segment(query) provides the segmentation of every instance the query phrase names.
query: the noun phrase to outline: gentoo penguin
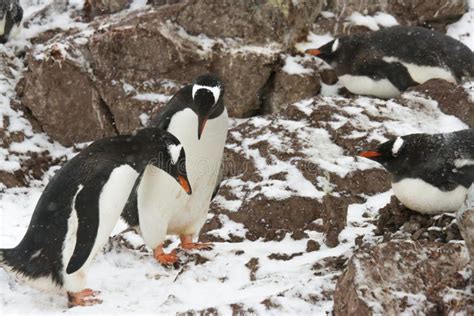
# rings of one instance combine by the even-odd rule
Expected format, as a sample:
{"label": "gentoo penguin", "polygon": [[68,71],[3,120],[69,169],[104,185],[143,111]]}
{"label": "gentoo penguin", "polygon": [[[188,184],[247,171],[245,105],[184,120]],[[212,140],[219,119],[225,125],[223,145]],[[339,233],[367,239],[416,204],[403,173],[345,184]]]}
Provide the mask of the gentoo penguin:
{"label": "gentoo penguin", "polygon": [[375,150],[360,152],[360,156],[371,159],[379,163],[392,174],[392,188],[396,197],[408,208],[421,213],[434,214],[457,211],[463,203],[468,189],[474,181],[474,129],[468,129],[455,132],[442,134],[413,134],[399,137],[382,144]]}
{"label": "gentoo penguin", "polygon": [[0,0],[0,43],[7,43],[8,39],[13,28],[15,27],[19,28],[23,17],[23,10],[20,5],[19,0]]}
{"label": "gentoo penguin", "polygon": [[382,98],[393,98],[408,88],[425,82],[434,78],[439,78],[452,82],[474,76],[474,54],[467,46],[452,38],[438,32],[419,27],[409,26],[397,26],[369,33],[344,36],[336,39],[317,49],[308,49],[306,53],[316,56],[324,60],[334,68],[341,82],[351,93],[369,95]]}
{"label": "gentoo penguin", "polygon": [[185,153],[179,141],[172,135],[157,128],[146,128],[131,136],[119,136],[97,140],[64,165],[51,180],[38,201],[26,234],[18,245],[11,249],[0,249],[0,265],[33,285],[42,287],[47,286],[66,290],[70,307],[80,305],[90,305],[101,302],[95,298],[96,292],[85,288],[86,278],[91,261],[96,253],[100,250],[108,239],[121,213],[136,180],[147,166],[151,165],[163,171],[163,176],[178,182],[187,193],[191,194],[191,188],[187,179],[185,164]]}
{"label": "gentoo penguin", "polygon": [[193,243],[193,238],[197,236],[206,220],[210,202],[219,184],[219,174],[228,127],[228,114],[223,102],[224,86],[217,76],[210,74],[199,76],[193,83],[181,89],[158,114],[156,118],[151,121],[151,126],[162,128],[176,136],[182,144],[186,152],[186,163],[189,180],[193,190],[193,195],[183,194],[179,187],[161,172],[152,167],[147,167],[142,177],[135,187],[124,211],[123,218],[132,226],[139,225],[142,236],[147,246],[154,250],[155,258],[162,264],[170,264],[178,261],[175,252],[168,254],[164,253],[162,246],[167,234],[176,234],[180,236],[182,249],[206,248],[208,244]]}

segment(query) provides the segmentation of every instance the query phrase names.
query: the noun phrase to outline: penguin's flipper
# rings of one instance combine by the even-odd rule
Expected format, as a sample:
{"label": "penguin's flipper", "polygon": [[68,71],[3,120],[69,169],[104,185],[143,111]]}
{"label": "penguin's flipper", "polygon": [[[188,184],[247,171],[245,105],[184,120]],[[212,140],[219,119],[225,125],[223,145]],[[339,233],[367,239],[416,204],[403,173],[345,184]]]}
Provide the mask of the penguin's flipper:
{"label": "penguin's flipper", "polygon": [[75,209],[77,214],[78,222],[76,237],[76,245],[72,256],[68,264],[66,271],[68,274],[72,274],[82,267],[89,257],[94,246],[96,240],[99,224],[99,199],[101,191],[97,189],[97,186],[87,185],[81,190],[76,197],[75,204]]}
{"label": "penguin's flipper", "polygon": [[218,193],[221,183],[223,179],[223,166],[221,166],[221,168],[219,172],[215,187],[212,195],[211,200],[212,201]]}
{"label": "penguin's flipper", "polygon": [[139,225],[138,207],[137,192],[140,183],[143,176],[144,171],[142,171],[136,180],[132,190],[130,194],[123,210],[121,214],[122,219],[131,227],[135,227]]}
{"label": "penguin's flipper", "polygon": [[400,63],[396,62],[394,63],[385,63],[381,69],[381,71],[387,78],[398,90],[403,91],[407,90],[410,87],[418,85],[418,83],[413,80],[406,67]]}
{"label": "penguin's flipper", "polygon": [[418,85],[418,83],[413,80],[405,66],[398,62],[389,63],[384,61],[380,59],[370,60],[372,61],[362,63],[357,66],[355,70],[357,74],[369,77],[373,79],[381,79],[385,78],[389,80],[399,91],[404,91],[412,86]]}
{"label": "penguin's flipper", "polygon": [[464,187],[469,188],[474,182],[474,165],[470,164],[472,165],[467,165],[457,168],[456,167],[456,172],[451,173],[451,181],[464,186]]}

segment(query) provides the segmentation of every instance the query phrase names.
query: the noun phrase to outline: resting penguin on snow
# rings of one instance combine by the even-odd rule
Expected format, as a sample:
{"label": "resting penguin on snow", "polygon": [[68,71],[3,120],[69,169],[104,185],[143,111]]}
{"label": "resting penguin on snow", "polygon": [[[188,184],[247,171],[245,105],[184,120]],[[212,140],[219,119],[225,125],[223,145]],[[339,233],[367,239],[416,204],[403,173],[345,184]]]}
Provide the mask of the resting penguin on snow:
{"label": "resting penguin on snow", "polygon": [[176,234],[180,236],[182,249],[188,249],[205,248],[211,246],[207,244],[193,243],[193,237],[197,236],[206,220],[210,202],[219,184],[219,174],[228,127],[228,114],[223,102],[224,86],[216,75],[208,74],[198,77],[193,83],[181,89],[158,114],[150,125],[164,129],[176,136],[182,144],[186,152],[186,163],[188,175],[193,191],[192,195],[183,194],[179,187],[161,172],[152,167],[147,167],[142,177],[135,187],[124,211],[124,219],[132,226],[139,225],[144,242],[154,250],[155,257],[161,264],[170,264],[176,262],[177,258],[175,253],[166,254],[162,249],[166,234]]}
{"label": "resting penguin on snow", "polygon": [[474,129],[468,129],[455,132],[442,134],[413,134],[400,137],[382,144],[375,150],[361,152],[360,156],[371,159],[381,164],[392,174],[392,188],[395,195],[405,206],[415,211],[428,214],[436,214],[444,212],[454,212],[459,209],[465,200],[468,188],[474,183]]}
{"label": "resting penguin on snow", "polygon": [[469,78],[474,76],[474,54],[469,48],[460,42],[446,35],[420,27],[396,26],[370,33],[345,36],[334,40],[317,49],[310,49],[305,52],[323,59],[334,68],[342,84],[351,92],[355,94],[371,95],[376,97],[385,98],[395,97],[408,88],[425,82],[431,79],[438,78],[453,82],[459,81],[464,77]]}
{"label": "resting penguin on snow", "polygon": [[11,30],[15,27],[19,28],[23,17],[23,10],[19,3],[19,0],[0,0],[0,43],[7,43]]}
{"label": "resting penguin on snow", "polygon": [[180,184],[189,195],[191,191],[185,169],[185,154],[180,143],[173,135],[156,128],[148,128],[140,131],[135,135],[106,138],[93,143],[64,165],[54,176],[44,191],[37,204],[27,231],[20,243],[13,249],[0,249],[0,265],[16,273],[19,277],[39,286],[50,285],[67,291],[70,306],[100,304],[100,300],[93,298],[97,293],[89,289],[85,289],[86,277],[91,261],[96,253],[100,250],[108,239],[121,213],[136,180],[147,166],[151,165],[163,171],[162,175]]}

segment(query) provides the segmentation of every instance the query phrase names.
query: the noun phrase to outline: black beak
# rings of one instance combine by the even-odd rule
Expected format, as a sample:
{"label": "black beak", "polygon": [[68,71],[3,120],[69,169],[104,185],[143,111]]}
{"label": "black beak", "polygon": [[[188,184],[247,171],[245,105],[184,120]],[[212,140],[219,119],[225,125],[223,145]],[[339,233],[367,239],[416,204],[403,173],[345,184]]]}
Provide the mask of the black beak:
{"label": "black beak", "polygon": [[206,116],[199,116],[198,121],[198,139],[200,140],[202,134],[205,127],[206,123],[208,119],[208,118],[207,114]]}

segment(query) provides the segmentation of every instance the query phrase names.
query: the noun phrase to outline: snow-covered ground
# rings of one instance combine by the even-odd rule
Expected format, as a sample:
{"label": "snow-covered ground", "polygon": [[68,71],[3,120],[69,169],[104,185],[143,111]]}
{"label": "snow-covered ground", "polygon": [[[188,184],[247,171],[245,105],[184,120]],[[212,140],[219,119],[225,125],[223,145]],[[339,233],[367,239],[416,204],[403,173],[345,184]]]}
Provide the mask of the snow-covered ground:
{"label": "snow-covered ground", "polygon": [[[153,257],[149,249],[142,250],[140,237],[132,232],[122,234],[114,240],[108,250],[98,256],[90,271],[88,286],[102,292],[100,296],[104,303],[96,306],[67,309],[65,294],[42,292],[17,281],[15,277],[0,268],[0,315],[27,314],[122,314],[129,313],[154,314],[174,314],[193,310],[197,311],[212,308],[223,314],[230,314],[242,305],[244,310],[264,314],[269,312],[262,302],[266,300],[277,307],[271,310],[270,314],[299,314],[328,315],[332,313],[333,303],[331,295],[325,293],[333,293],[339,271],[317,272],[313,265],[327,258],[343,256],[348,258],[354,249],[356,237],[361,235],[368,239],[372,238],[375,227],[372,222],[380,208],[389,203],[392,192],[387,192],[371,196],[362,204],[351,204],[348,209],[347,226],[339,236],[340,244],[332,249],[325,245],[325,235],[315,231],[307,231],[309,238],[294,240],[288,236],[280,242],[247,241],[231,243],[216,243],[213,250],[200,252],[198,257],[195,252],[180,255],[182,263],[179,269],[170,269],[160,266]],[[48,150],[53,157],[73,157],[73,150],[50,140],[46,134],[35,133],[21,111],[11,109],[11,99],[15,98],[15,87],[21,76],[22,60],[14,53],[31,45],[29,40],[39,32],[56,27],[67,28],[72,26],[86,28],[85,24],[74,22],[70,15],[65,13],[39,25],[33,24],[9,44],[0,48],[0,52],[11,57],[12,65],[7,67],[13,72],[11,77],[2,75],[8,69],[0,67],[0,125],[5,117],[10,119],[9,133],[20,131],[27,136],[22,143],[13,143],[8,151],[0,147],[0,170],[10,171],[19,169],[27,151],[39,152]],[[54,166],[47,172],[42,180],[32,181],[30,187],[7,189],[0,184],[0,248],[13,247],[20,241],[28,226],[31,215],[43,189],[58,167]],[[445,115],[431,125],[425,126],[423,116],[417,116],[416,111],[411,112],[390,100],[383,114],[392,117],[391,125],[383,128],[393,129],[400,134],[422,131],[439,132],[455,130],[466,127],[458,119]],[[472,48],[474,30],[472,10],[463,19],[450,27],[447,34],[461,40]],[[313,34],[308,37],[309,43],[301,43],[299,50],[316,47],[333,39],[330,34],[320,36]],[[24,0],[26,19],[53,0]],[[354,22],[363,21],[378,26],[394,22],[385,15],[379,15],[372,21],[356,15],[351,18]],[[369,98],[358,98],[355,105],[368,111],[378,112],[377,103],[383,101],[374,101]],[[295,58],[287,57],[285,69],[288,73],[308,71],[295,62]],[[241,230],[231,221],[215,233],[225,237],[232,231]],[[267,257],[273,253],[288,254],[302,253],[289,260],[278,260]],[[318,251],[305,252],[308,239],[316,240],[322,246]],[[166,96],[153,94],[135,96],[151,102],[160,101]],[[258,266],[253,275],[251,269],[246,266],[253,258],[258,258]],[[147,0],[135,0],[130,10],[143,7]],[[126,228],[121,222],[114,231],[115,236]],[[79,8],[82,1],[70,1],[71,9]],[[120,247],[120,238],[126,240],[133,247]],[[363,121],[364,117],[354,106],[354,116]],[[173,241],[167,249],[176,248],[178,241],[172,236]],[[311,102],[298,104],[304,110]],[[436,102],[427,105],[437,111]]]}

